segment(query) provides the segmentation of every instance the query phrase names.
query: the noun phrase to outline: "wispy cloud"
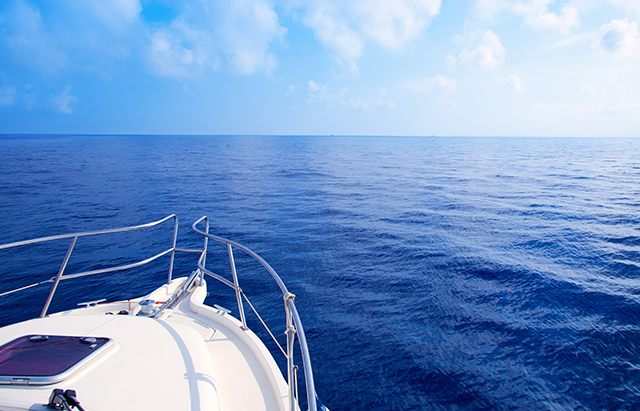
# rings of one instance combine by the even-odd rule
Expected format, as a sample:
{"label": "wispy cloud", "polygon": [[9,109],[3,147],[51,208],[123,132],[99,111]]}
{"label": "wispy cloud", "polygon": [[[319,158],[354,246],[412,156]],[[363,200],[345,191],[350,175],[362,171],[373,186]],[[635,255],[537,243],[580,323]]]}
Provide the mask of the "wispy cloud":
{"label": "wispy cloud", "polygon": [[438,76],[421,79],[415,79],[403,84],[402,87],[413,92],[424,93],[429,93],[437,90],[456,91],[457,87],[457,80],[439,75]]}
{"label": "wispy cloud", "polygon": [[293,85],[289,85],[289,86],[285,92],[285,97],[288,97],[292,95],[296,92],[296,87]]}
{"label": "wispy cloud", "polygon": [[576,34],[562,40],[556,42],[549,46],[550,49],[565,47],[570,46],[575,44],[592,42],[599,35],[596,31],[591,32]]}
{"label": "wispy cloud", "polygon": [[[53,72],[64,66],[67,60],[66,54],[60,50],[51,35],[47,32],[39,9],[21,0],[10,2],[5,19],[4,40],[15,58],[23,64],[49,72]],[[9,56],[3,56],[4,60]]]}
{"label": "wispy cloud", "polygon": [[317,102],[321,102],[325,103],[327,107],[339,106],[358,111],[364,111],[378,109],[385,109],[397,107],[393,100],[387,97],[387,90],[384,88],[379,89],[374,97],[351,97],[347,96],[348,90],[345,86],[332,91],[327,84],[322,85],[310,80],[307,84],[307,95],[306,100],[308,104],[313,104]]}
{"label": "wispy cloud", "polygon": [[63,91],[56,95],[51,95],[50,97],[54,107],[58,112],[66,114],[73,114],[73,109],[71,106],[71,104],[78,101],[78,98],[72,95],[71,92],[72,86],[67,85]]}
{"label": "wispy cloud", "polygon": [[578,9],[572,6],[564,6],[559,14],[548,11],[549,4],[554,0],[536,0],[529,2],[519,2],[514,4],[512,10],[523,17],[526,24],[535,29],[540,30],[556,31],[569,33],[573,27],[578,28],[580,24]]}
{"label": "wispy cloud", "polygon": [[634,13],[640,15],[640,1],[634,0],[608,0],[609,2],[613,4],[617,7],[627,12]]}
{"label": "wispy cloud", "polygon": [[340,0],[324,0],[322,1],[308,1],[303,20],[304,24],[313,29],[318,40],[328,48],[337,62],[346,67],[353,73],[358,73],[357,60],[361,57],[367,41],[372,41],[388,49],[397,50],[404,48],[406,44],[418,38],[429,23],[439,12],[442,0],[357,0],[344,2]]}
{"label": "wispy cloud", "polygon": [[549,10],[549,6],[556,0],[477,0],[476,5],[480,15],[485,18],[493,18],[493,16],[502,12],[507,12],[515,14],[523,18],[524,23],[537,30],[554,31],[569,33],[572,28],[577,28],[580,26],[579,13],[578,9],[572,5],[568,5],[562,8],[559,13],[555,13]]}
{"label": "wispy cloud", "polygon": [[309,13],[303,20],[306,25],[313,29],[318,40],[331,50],[334,58],[339,65],[346,65],[351,73],[357,74],[359,71],[357,64],[357,59],[361,56],[364,46],[364,40],[361,33],[349,27],[348,23],[336,16],[327,8],[319,8]]}
{"label": "wispy cloud", "polygon": [[499,38],[492,30],[486,30],[480,37],[473,42],[477,44],[477,46],[471,50],[463,49],[459,56],[459,60],[463,63],[468,65],[477,66],[486,69],[493,69],[501,65],[504,61],[506,51]]}
{"label": "wispy cloud", "polygon": [[344,96],[347,92],[347,88],[341,88],[336,91],[330,91],[328,84],[321,85],[311,80],[307,84],[307,97],[306,99],[307,103],[312,104],[319,101],[324,102],[329,106],[336,102],[342,103]]}
{"label": "wispy cloud", "polygon": [[0,89],[0,106],[10,106],[14,104],[14,100],[16,92],[16,88],[11,86],[6,86],[1,88]]}
{"label": "wispy cloud", "polygon": [[207,68],[218,69],[225,62],[235,71],[241,74],[251,74],[257,72],[271,73],[277,65],[277,57],[268,51],[271,42],[277,39],[282,41],[287,29],[280,26],[278,16],[268,2],[260,0],[252,0],[236,1],[226,0],[210,4],[193,0],[183,13],[166,26],[155,29],[149,37],[148,57],[152,68],[158,75],[178,77],[191,77],[199,75]]}
{"label": "wispy cloud", "polygon": [[354,5],[353,12],[358,19],[363,33],[383,46],[390,49],[402,49],[406,43],[418,38],[434,16],[438,15],[442,0],[379,0],[377,1],[364,1],[358,2]]}
{"label": "wispy cloud", "polygon": [[119,24],[120,21],[124,20],[128,22],[132,22],[137,19],[142,9],[142,5],[140,0],[84,0],[85,4],[93,8],[102,19],[110,21],[112,23]]}
{"label": "wispy cloud", "polygon": [[609,23],[602,26],[596,39],[592,44],[593,49],[595,53],[610,56],[615,56],[621,58],[626,58],[640,55],[640,33],[636,22],[629,22],[628,19],[618,20],[614,19]]}
{"label": "wispy cloud", "polygon": [[242,1],[228,0],[218,11],[222,16],[218,33],[221,41],[221,49],[230,59],[231,64],[240,74],[249,74],[259,71],[270,73],[277,65],[277,60],[274,54],[268,52],[270,43],[275,40],[282,40],[287,30],[280,25],[278,15],[268,2],[260,0],[246,0]]}
{"label": "wispy cloud", "polygon": [[369,43],[394,51],[401,51],[411,42],[421,37],[433,18],[439,14],[442,0],[355,0],[346,2],[339,0],[184,0],[174,7],[177,15],[167,23],[145,21],[144,8],[152,3],[139,0],[88,0],[81,2],[65,0],[48,6],[49,19],[44,20],[36,3],[26,0],[6,0],[2,39],[14,56],[30,66],[40,66],[40,70],[53,71],[57,69],[74,70],[80,67],[91,67],[95,70],[108,70],[112,60],[142,54],[152,72],[165,77],[196,77],[210,69],[216,70],[226,66],[238,74],[272,73],[279,63],[271,44],[278,41],[284,44],[287,30],[281,23],[276,8],[282,6],[294,20],[308,27],[337,64],[353,74],[359,73],[358,62]]}
{"label": "wispy cloud", "polygon": [[519,75],[513,74],[506,77],[506,78],[500,75],[495,75],[494,78],[495,82],[499,84],[504,84],[508,85],[512,87],[514,91],[521,93],[525,91],[523,84],[523,79]]}
{"label": "wispy cloud", "polygon": [[42,2],[22,0],[6,0],[0,7],[0,47],[4,47],[2,59],[45,75],[57,75],[63,72],[71,72],[81,70],[89,70],[106,74],[115,67],[114,63],[135,54],[134,52],[144,35],[139,16],[142,7],[139,0],[101,0]]}
{"label": "wispy cloud", "polygon": [[357,111],[365,111],[377,109],[391,109],[396,107],[395,102],[387,97],[387,90],[383,88],[378,91],[378,96],[371,98],[364,98],[360,97],[356,98],[348,98],[343,104],[350,109]]}
{"label": "wispy cloud", "polygon": [[148,58],[153,71],[158,75],[172,77],[190,77],[201,74],[205,66],[216,68],[220,65],[213,49],[211,34],[193,29],[186,24],[183,16],[176,18],[169,26],[154,31],[149,37]]}

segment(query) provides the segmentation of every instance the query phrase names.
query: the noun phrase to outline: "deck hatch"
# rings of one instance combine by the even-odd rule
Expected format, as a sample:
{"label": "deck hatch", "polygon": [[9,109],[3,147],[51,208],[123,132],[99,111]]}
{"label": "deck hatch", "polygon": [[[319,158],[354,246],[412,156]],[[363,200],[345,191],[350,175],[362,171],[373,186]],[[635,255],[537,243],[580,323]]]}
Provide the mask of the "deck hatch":
{"label": "deck hatch", "polygon": [[41,385],[53,384],[64,380],[95,359],[113,345],[113,340],[104,337],[41,335],[25,335],[0,346],[0,384]]}

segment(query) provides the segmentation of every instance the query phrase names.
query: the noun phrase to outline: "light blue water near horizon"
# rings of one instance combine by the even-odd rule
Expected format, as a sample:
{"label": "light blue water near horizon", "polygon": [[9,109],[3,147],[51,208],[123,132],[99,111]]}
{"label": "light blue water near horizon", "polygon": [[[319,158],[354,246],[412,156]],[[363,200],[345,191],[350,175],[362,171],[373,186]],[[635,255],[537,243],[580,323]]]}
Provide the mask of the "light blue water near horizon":
{"label": "light blue water near horizon", "polygon": [[[144,223],[175,212],[181,219],[180,239],[196,245],[187,226],[204,214],[211,219],[211,231],[249,246],[271,263],[296,296],[311,349],[318,394],[332,410],[500,410],[533,409],[564,410],[637,409],[640,404],[640,139],[554,138],[470,138],[246,136],[0,136],[0,243],[47,235]],[[88,299],[77,297],[79,293],[116,298],[107,287],[121,284],[134,292],[148,292],[148,282],[131,275],[119,275],[92,285],[65,284],[56,303],[60,309]],[[261,278],[249,278],[245,284],[265,307],[269,324],[282,328],[276,309],[265,302],[275,294]],[[28,278],[49,278],[28,255],[17,258]],[[1,325],[34,314],[29,306],[2,314]],[[4,273],[1,292],[24,280]],[[55,254],[54,274],[68,244],[63,244],[42,258]],[[125,239],[132,252],[146,247],[137,238]],[[179,261],[176,269],[187,271],[192,267]],[[35,316],[42,306],[37,299]]]}

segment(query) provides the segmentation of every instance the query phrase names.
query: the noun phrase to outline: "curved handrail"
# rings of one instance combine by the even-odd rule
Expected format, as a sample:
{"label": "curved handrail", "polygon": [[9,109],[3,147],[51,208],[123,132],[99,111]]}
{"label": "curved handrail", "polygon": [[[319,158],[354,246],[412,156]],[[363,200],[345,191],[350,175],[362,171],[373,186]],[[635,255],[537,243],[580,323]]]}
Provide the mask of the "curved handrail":
{"label": "curved handrail", "polygon": [[[57,275],[48,280],[43,281],[0,294],[2,296],[16,292],[49,282],[54,282],[40,315],[40,317],[45,317],[58,285],[60,281],[70,279],[109,272],[120,271],[129,269],[144,265],[167,254],[171,254],[170,258],[168,278],[168,283],[170,283],[172,278],[174,258],[175,256],[178,227],[178,218],[174,213],[159,220],[145,224],[98,231],[84,232],[43,237],[0,245],[0,250],[10,248],[62,239],[71,238],[72,240]],[[133,231],[156,226],[173,218],[174,222],[174,231],[172,247],[144,260],[134,263],[101,269],[87,271],[73,274],[63,275],[78,238],[106,234]]]}
{"label": "curved handrail", "polygon": [[202,221],[206,219],[208,221],[208,217],[204,216],[192,224],[192,229],[197,233],[210,239],[230,245],[243,251],[255,259],[269,272],[276,282],[284,295],[288,293],[288,290],[286,286],[274,269],[261,257],[256,253],[250,249],[234,241],[230,240],[201,231],[196,226]]}
{"label": "curved handrail", "polygon": [[[298,334],[298,343],[300,348],[305,376],[308,411],[318,411],[313,374],[305,333],[294,301],[295,295],[289,292],[286,286],[278,274],[265,260],[252,250],[238,243],[224,238],[209,234],[209,220],[205,215],[192,224],[192,228],[196,233],[204,237],[204,246],[202,250],[181,249],[176,247],[178,227],[178,218],[174,213],[159,220],[150,223],[106,230],[94,231],[43,237],[0,245],[0,250],[26,245],[71,238],[72,241],[56,276],[46,280],[0,294],[0,297],[9,294],[20,291],[49,282],[53,283],[40,317],[45,316],[60,281],[103,273],[125,270],[144,265],[170,253],[169,271],[167,284],[171,282],[175,255],[175,251],[201,253],[198,263],[200,271],[200,279],[206,273],[226,285],[235,290],[243,329],[247,329],[242,300],[243,293],[238,281],[233,254],[233,247],[238,248],[256,260],[267,270],[279,287],[283,295],[286,317],[287,351],[286,355],[287,359],[290,410],[297,410],[297,383],[295,379],[294,351],[295,335]],[[136,262],[123,265],[64,275],[65,270],[78,238],[106,234],[133,231],[156,226],[174,218],[174,231],[172,247],[146,259]],[[205,268],[208,238],[226,244],[230,261],[233,277],[232,282],[210,271]],[[196,228],[204,219],[206,226],[205,232]],[[194,279],[198,277],[195,273]]]}
{"label": "curved handrail", "polygon": [[121,232],[132,231],[144,228],[149,228],[160,224],[172,218],[174,218],[176,225],[178,221],[174,213],[159,220],[145,224],[105,230],[67,234],[53,236],[43,237],[27,240],[0,245],[0,250],[19,246],[37,243],[55,240],[67,238],[88,236]]}
{"label": "curved handrail", "polygon": [[[293,375],[293,345],[295,334],[297,334],[302,358],[305,377],[308,411],[317,411],[316,395],[312,367],[304,330],[294,301],[295,295],[289,292],[285,284],[277,273],[265,260],[252,250],[234,241],[208,233],[209,221],[207,217],[203,216],[192,224],[192,229],[198,234],[204,237],[227,245],[234,282],[233,283],[211,272],[204,267],[206,248],[198,263],[200,269],[214,278],[235,289],[243,328],[247,328],[242,305],[242,291],[238,284],[232,250],[233,246],[243,251],[261,264],[273,278],[278,285],[283,295],[287,317],[287,321],[288,355],[287,353],[289,396],[292,410],[296,409],[294,404],[295,398],[292,391],[294,386]],[[206,226],[206,232],[196,228],[204,219]]]}

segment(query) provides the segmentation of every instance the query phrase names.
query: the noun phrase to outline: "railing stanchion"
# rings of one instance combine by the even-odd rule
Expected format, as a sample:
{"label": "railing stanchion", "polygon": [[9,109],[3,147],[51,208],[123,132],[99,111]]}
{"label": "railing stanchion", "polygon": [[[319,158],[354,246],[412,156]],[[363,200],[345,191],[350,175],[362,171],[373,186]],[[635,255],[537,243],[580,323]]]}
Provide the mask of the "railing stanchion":
{"label": "railing stanchion", "polygon": [[317,411],[316,395],[314,379],[308,347],[303,327],[296,307],[294,301],[289,301],[290,309],[295,320],[295,324],[297,327],[299,346],[300,346],[303,359],[303,363],[308,403],[308,411]]}
{"label": "railing stanchion", "polygon": [[174,234],[172,246],[172,251],[171,251],[169,267],[168,279],[167,284],[170,284],[172,280],[172,276],[174,261],[176,246],[177,242],[178,228],[178,217],[174,215]]}
{"label": "railing stanchion", "polygon": [[[200,284],[202,284],[204,280],[204,278],[205,272],[203,271],[205,268],[206,262],[206,258],[208,247],[208,237],[204,235],[204,242],[202,260],[202,267],[200,279]],[[206,231],[205,231],[208,236],[209,232],[209,220],[206,216],[205,219],[205,227]]]}
{"label": "railing stanchion", "polygon": [[[198,252],[202,253],[202,250],[192,250],[176,248],[178,229],[178,219],[176,215],[172,214],[160,220],[145,224],[98,231],[74,233],[37,238],[5,244],[0,244],[0,250],[33,244],[65,239],[72,239],[72,240],[62,264],[55,278],[46,281],[42,281],[23,287],[0,294],[0,296],[6,295],[49,282],[54,282],[40,316],[41,318],[46,316],[52,300],[60,281],[111,272],[126,270],[142,266],[170,253],[170,261],[168,277],[169,283],[172,279],[172,275],[175,255],[175,251],[188,252]],[[172,247],[144,260],[133,263],[63,275],[75,246],[80,237],[87,237],[99,235],[134,231],[159,225],[172,218],[174,219],[174,233]]]}
{"label": "railing stanchion", "polygon": [[[282,280],[272,267],[260,256],[248,248],[236,242],[217,236],[209,234],[208,225],[205,232],[196,227],[207,216],[204,216],[192,224],[192,229],[197,233],[207,238],[226,244],[230,258],[233,277],[233,284],[228,280],[207,270],[207,274],[228,286],[235,289],[243,328],[246,329],[246,321],[241,298],[242,292],[238,284],[235,264],[233,260],[233,252],[232,247],[238,248],[259,262],[271,275],[279,287],[285,299],[285,309],[287,318],[285,335],[287,333],[287,367],[290,401],[290,411],[298,411],[297,383],[293,381],[295,375],[293,359],[295,339],[297,333],[299,347],[301,352],[305,378],[308,411],[318,411],[313,373],[308,347],[302,324],[294,302],[294,295],[290,293]],[[292,391],[296,392],[295,396]]]}
{"label": "railing stanchion", "polygon": [[295,295],[288,293],[284,296],[284,301],[286,317],[286,329],[285,333],[287,336],[287,374],[289,393],[290,411],[297,411],[296,403],[294,381],[295,376],[294,365],[294,347],[296,330],[294,324],[291,311],[289,307],[289,300],[294,300]]}
{"label": "railing stanchion", "polygon": [[246,320],[244,312],[240,286],[239,285],[233,254],[233,250],[231,244],[227,243],[227,247],[234,285],[238,307],[243,330],[247,330]]}
{"label": "railing stanchion", "polygon": [[64,271],[69,260],[71,254],[77,241],[78,236],[74,236],[61,266],[59,270],[53,285],[51,289],[39,318],[44,318],[47,312],[52,299]]}

